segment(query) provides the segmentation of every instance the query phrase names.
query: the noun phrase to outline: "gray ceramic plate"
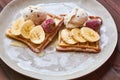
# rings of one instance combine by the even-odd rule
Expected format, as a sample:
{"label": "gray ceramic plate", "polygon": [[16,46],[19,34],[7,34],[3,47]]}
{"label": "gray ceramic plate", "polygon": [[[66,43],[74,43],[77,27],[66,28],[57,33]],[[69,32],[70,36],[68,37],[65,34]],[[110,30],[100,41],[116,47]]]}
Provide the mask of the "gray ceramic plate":
{"label": "gray ceramic plate", "polygon": [[[58,80],[77,78],[75,77],[80,77],[89,73],[95,70],[103,64],[112,54],[116,45],[117,41],[117,33],[116,26],[111,16],[105,8],[95,0],[14,0],[6,6],[3,10],[0,15],[0,26],[1,24],[0,31],[0,54],[0,58],[9,66],[16,71],[25,75],[38,79],[46,79],[53,80],[60,79]],[[103,24],[100,31],[101,31],[101,36],[100,45],[102,49],[100,53],[96,54],[93,54],[69,52],[65,53],[61,52],[57,52],[55,49],[56,41],[55,41],[48,46],[42,53],[45,53],[45,55],[41,57],[32,52],[28,47],[23,48],[21,47],[16,47],[9,45],[14,41],[10,39],[5,36],[5,30],[11,26],[12,22],[20,16],[20,11],[24,8],[28,6],[29,5],[35,5],[43,7],[47,11],[54,14],[58,15],[64,13],[69,13],[70,10],[75,7],[80,7],[86,10],[89,14],[90,15],[96,15],[102,17],[103,21]]]}

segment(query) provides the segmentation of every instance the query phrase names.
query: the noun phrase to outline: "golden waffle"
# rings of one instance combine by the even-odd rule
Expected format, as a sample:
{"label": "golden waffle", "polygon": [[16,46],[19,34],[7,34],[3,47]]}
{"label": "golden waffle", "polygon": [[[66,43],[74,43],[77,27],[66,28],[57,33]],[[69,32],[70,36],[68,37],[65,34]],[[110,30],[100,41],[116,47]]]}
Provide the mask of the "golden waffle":
{"label": "golden waffle", "polygon": [[23,38],[21,35],[17,36],[16,36],[11,33],[11,29],[8,29],[6,32],[6,36],[13,39],[17,40],[27,45],[32,51],[36,53],[40,53],[41,51],[42,50],[52,41],[54,37],[57,33],[61,26],[63,22],[63,18],[62,18],[58,16],[56,16],[52,14],[48,14],[48,16],[52,18],[52,20],[53,18],[56,24],[56,28],[54,32],[50,33],[46,33],[46,36],[44,41],[40,44],[35,44],[33,43],[28,39]]}
{"label": "golden waffle", "polygon": [[95,53],[100,52],[100,48],[99,41],[95,42],[89,42],[81,43],[77,43],[73,45],[68,44],[63,41],[60,34],[61,34],[61,30],[59,33],[58,40],[58,44],[56,48],[57,51],[70,51],[83,52],[90,52],[88,53],[94,52]]}

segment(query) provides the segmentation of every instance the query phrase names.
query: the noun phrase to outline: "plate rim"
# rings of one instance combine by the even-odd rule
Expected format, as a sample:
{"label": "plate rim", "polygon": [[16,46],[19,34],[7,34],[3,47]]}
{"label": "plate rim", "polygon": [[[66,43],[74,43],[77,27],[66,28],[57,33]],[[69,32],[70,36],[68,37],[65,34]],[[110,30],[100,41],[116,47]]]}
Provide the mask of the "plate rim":
{"label": "plate rim", "polygon": [[[32,75],[35,73],[33,71],[33,74],[29,73],[31,74],[28,74],[29,71],[26,72],[26,70],[24,73],[23,69],[21,68],[17,68],[17,67],[9,63],[9,62],[6,58],[1,56],[1,53],[0,55],[0,59],[1,57],[2,61],[6,62],[4,63],[6,64],[12,69],[17,72],[26,76],[31,77],[36,79],[40,79],[39,75],[34,75],[36,76]],[[66,78],[65,76],[65,79],[73,79],[84,76],[94,71],[103,65],[112,55],[115,48],[117,44],[118,36],[118,34],[116,34],[117,37],[116,38],[116,39],[115,43],[117,43],[113,45],[115,45],[114,48],[111,49],[113,49],[111,53],[105,60],[103,60],[105,61],[100,64],[96,66],[97,67],[91,70],[86,73],[85,72],[82,76],[78,75],[70,76]],[[114,22],[114,25],[116,29],[116,33],[117,33],[117,28],[115,22],[113,18],[109,12],[102,4],[95,0],[94,1],[102,7],[108,12],[111,17],[113,22]],[[15,2],[19,1],[17,0],[12,0],[9,4],[8,2],[8,6],[7,4],[2,11],[1,10],[0,17],[6,9]],[[22,69],[23,70],[19,70],[21,69]],[[44,75],[44,77],[45,77],[45,76]]]}

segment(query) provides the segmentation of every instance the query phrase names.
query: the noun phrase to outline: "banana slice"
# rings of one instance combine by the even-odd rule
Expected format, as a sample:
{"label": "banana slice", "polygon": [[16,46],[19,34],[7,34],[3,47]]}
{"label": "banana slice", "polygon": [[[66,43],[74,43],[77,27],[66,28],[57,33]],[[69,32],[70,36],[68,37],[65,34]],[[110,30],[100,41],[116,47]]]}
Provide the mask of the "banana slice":
{"label": "banana slice", "polygon": [[21,31],[21,27],[24,22],[24,18],[22,17],[20,17],[20,18],[16,20],[12,26],[11,31],[12,34],[15,35],[20,35],[21,34],[20,29]]}
{"label": "banana slice", "polygon": [[76,44],[78,42],[74,40],[70,34],[70,30],[68,29],[63,29],[61,32],[61,37],[63,40],[64,41],[69,44]]}
{"label": "banana slice", "polygon": [[24,22],[21,28],[21,34],[24,38],[29,39],[30,37],[30,30],[36,25],[32,22],[34,21],[28,20]]}
{"label": "banana slice", "polygon": [[37,44],[41,44],[44,40],[45,38],[45,33],[42,27],[42,26],[39,25],[33,28],[32,29],[30,32],[30,39],[33,43]]}
{"label": "banana slice", "polygon": [[99,40],[100,38],[99,34],[95,31],[93,29],[86,27],[82,27],[81,30],[81,34],[87,41],[91,42],[95,42]]}
{"label": "banana slice", "polygon": [[76,41],[81,42],[81,43],[86,42],[86,38],[85,40],[81,35],[80,30],[81,29],[76,28],[72,29],[70,33],[71,33],[71,35]]}

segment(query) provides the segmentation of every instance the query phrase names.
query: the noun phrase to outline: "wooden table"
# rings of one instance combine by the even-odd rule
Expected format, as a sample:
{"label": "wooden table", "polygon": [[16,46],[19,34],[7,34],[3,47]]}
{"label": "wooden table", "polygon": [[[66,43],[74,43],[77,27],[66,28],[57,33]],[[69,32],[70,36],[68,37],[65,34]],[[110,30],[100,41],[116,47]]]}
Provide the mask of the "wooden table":
{"label": "wooden table", "polygon": [[[120,0],[97,0],[106,7],[113,17],[116,23],[118,30],[119,37],[118,42],[118,43],[115,50],[113,54],[107,62],[98,69],[95,71],[83,77],[76,79],[73,80],[120,80],[120,32],[119,34],[120,30]],[[35,80],[35,79],[30,78],[22,75],[9,68],[0,58],[0,80]],[[5,5],[11,1],[12,0],[0,0],[0,10],[2,10],[5,6]]]}

